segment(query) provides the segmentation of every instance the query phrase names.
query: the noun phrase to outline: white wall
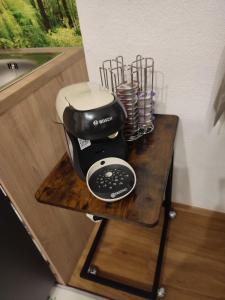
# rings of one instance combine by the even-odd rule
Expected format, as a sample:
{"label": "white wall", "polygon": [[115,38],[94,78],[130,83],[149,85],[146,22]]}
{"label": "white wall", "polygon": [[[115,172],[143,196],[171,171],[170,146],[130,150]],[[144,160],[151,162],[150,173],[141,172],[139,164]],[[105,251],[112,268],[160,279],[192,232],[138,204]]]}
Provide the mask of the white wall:
{"label": "white wall", "polygon": [[174,200],[196,206],[225,211],[225,129],[210,128],[212,101],[221,78],[225,65],[225,0],[219,0],[120,0],[77,0],[78,9],[90,81],[99,81],[98,68],[102,61],[122,54],[129,62],[137,53],[154,57],[157,71],[157,111],[170,114],[177,114],[180,118],[179,130],[176,145],[174,195]]}

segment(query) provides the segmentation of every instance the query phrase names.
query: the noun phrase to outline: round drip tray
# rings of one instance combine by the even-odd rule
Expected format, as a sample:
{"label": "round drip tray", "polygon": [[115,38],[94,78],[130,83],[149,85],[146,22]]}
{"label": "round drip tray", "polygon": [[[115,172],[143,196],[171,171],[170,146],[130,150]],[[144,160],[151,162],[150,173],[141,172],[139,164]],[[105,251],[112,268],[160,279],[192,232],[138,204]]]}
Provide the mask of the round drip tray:
{"label": "round drip tray", "polygon": [[98,161],[93,164],[89,169],[87,173],[86,179],[87,185],[91,193],[97,198],[104,201],[108,202],[112,202],[117,201],[127,196],[134,188],[136,184],[136,176],[134,171],[132,167],[125,161],[121,159],[114,157],[110,157]]}

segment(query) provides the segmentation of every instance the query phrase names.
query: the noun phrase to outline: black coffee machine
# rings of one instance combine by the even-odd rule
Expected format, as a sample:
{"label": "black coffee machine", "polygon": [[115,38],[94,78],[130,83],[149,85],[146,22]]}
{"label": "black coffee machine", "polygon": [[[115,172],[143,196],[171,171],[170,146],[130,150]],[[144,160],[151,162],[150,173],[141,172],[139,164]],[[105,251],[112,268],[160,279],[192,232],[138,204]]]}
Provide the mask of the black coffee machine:
{"label": "black coffee machine", "polygon": [[89,82],[83,82],[85,83],[74,84],[61,89],[58,94],[56,102],[56,106],[59,117],[64,126],[68,148],[68,151],[73,165],[80,178],[84,180],[88,170],[95,162],[108,157],[116,157],[125,160],[127,157],[127,145],[123,135],[123,129],[126,117],[126,112],[123,106],[109,91]]}

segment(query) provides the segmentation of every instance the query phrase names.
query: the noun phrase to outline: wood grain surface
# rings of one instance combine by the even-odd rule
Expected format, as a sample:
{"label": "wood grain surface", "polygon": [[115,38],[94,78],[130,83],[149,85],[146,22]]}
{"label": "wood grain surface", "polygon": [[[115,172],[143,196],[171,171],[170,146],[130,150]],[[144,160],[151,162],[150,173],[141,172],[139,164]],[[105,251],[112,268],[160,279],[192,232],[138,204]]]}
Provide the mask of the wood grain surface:
{"label": "wood grain surface", "polygon": [[[174,206],[177,210],[177,218],[171,221],[163,268],[161,284],[166,288],[166,295],[165,300],[225,300],[225,214],[183,206],[179,204]],[[132,224],[110,221],[108,225],[107,231],[100,244],[93,262],[98,268],[100,274],[112,279],[121,281],[147,290],[150,286],[153,275],[154,265],[154,261],[158,247],[159,230],[161,225],[149,229]],[[96,233],[99,225],[97,224],[70,280],[69,285],[110,299],[121,300],[141,300],[142,298],[80,278],[79,274]]]}
{"label": "wood grain surface", "polygon": [[[48,262],[59,283],[67,283],[73,270],[73,266],[77,262],[90,234],[93,225],[84,215],[74,212],[49,206],[48,207],[37,202],[34,195],[41,183],[60,159],[66,150],[64,143],[64,132],[61,126],[55,123],[57,113],[55,107],[56,95],[61,88],[72,83],[88,80],[86,66],[83,51],[80,51],[76,61],[76,52],[72,59],[67,57],[69,61],[69,65],[59,67],[61,71],[54,76],[53,74],[59,66],[54,69],[49,73],[45,71],[40,78],[42,84],[38,81],[39,88],[31,92],[35,85],[35,83],[29,91],[29,95],[24,97],[24,88],[21,92],[22,100],[15,99],[14,105],[5,111],[0,117],[0,133],[1,137],[0,150],[0,182],[6,191],[22,218],[25,225],[29,230]],[[11,86],[3,92],[0,92],[0,99],[8,95],[12,96],[18,87]],[[22,85],[25,78],[19,83]],[[34,72],[31,77],[34,79]],[[38,73],[42,72],[41,68]]]}
{"label": "wood grain surface", "polygon": [[135,170],[137,178],[137,184],[134,191],[127,197],[119,201],[112,203],[107,203],[97,199],[88,190],[85,182],[81,181],[72,168],[71,164],[67,155],[64,155],[62,159],[56,167],[42,184],[36,194],[37,200],[43,203],[54,205],[86,213],[90,213],[110,219],[117,219],[142,224],[148,226],[153,226],[158,222],[162,202],[164,198],[165,189],[172,158],[174,149],[174,143],[178,121],[178,117],[171,115],[156,115],[155,128],[154,132],[143,137],[130,145],[130,153],[128,161]]}

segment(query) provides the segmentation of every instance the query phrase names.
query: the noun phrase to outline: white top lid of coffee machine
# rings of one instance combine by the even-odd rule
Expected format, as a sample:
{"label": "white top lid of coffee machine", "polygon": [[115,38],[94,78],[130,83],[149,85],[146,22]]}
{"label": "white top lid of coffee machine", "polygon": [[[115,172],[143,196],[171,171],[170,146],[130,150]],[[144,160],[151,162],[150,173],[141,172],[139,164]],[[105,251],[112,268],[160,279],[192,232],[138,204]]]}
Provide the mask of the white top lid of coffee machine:
{"label": "white top lid of coffee machine", "polygon": [[88,82],[81,82],[83,83],[73,84],[63,88],[58,93],[56,101],[56,107],[59,117],[63,123],[63,113],[66,107],[70,105],[76,109],[76,110],[85,111],[98,108],[104,106],[114,101],[114,97],[110,91],[96,84]]}

